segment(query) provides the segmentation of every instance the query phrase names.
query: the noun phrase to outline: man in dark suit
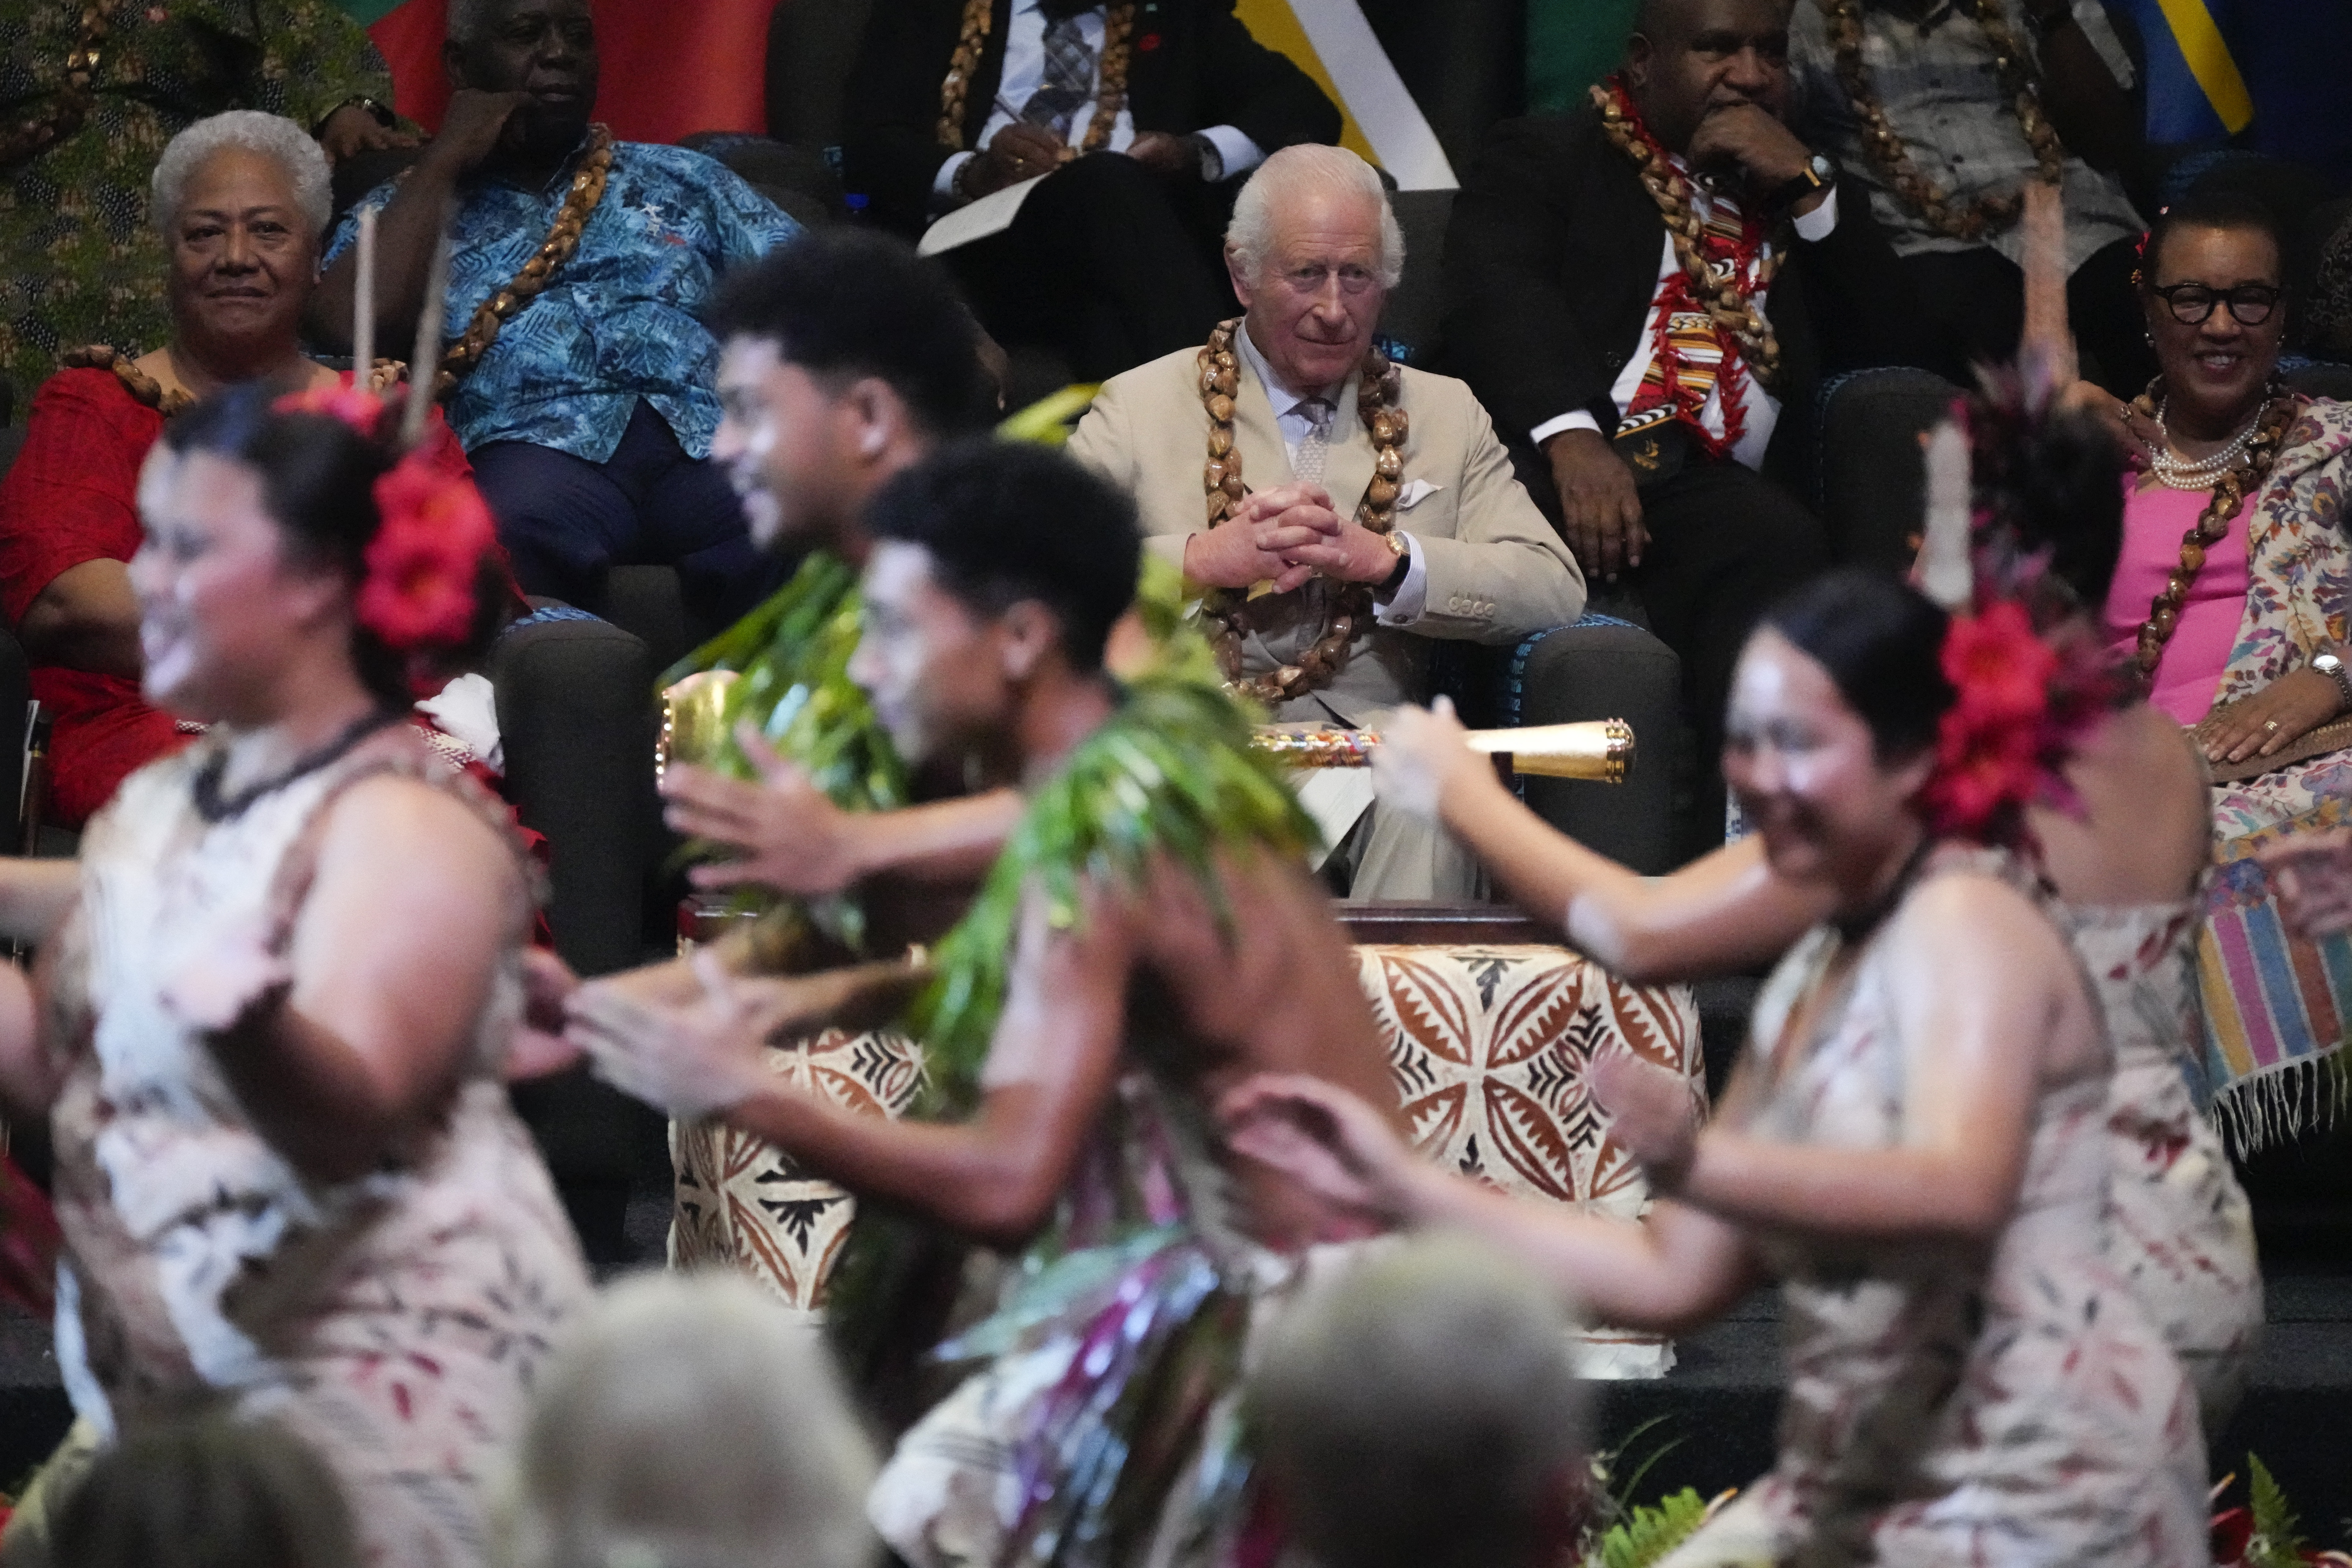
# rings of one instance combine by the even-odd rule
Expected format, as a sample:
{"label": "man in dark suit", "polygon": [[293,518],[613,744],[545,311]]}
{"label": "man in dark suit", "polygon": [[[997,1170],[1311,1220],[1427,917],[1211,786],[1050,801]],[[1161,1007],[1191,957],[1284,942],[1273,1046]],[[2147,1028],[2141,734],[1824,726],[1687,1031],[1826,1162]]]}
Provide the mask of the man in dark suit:
{"label": "man in dark suit", "polygon": [[1056,347],[1083,379],[1098,380],[1202,339],[1235,306],[1223,272],[1219,241],[1241,181],[1271,152],[1297,142],[1336,142],[1340,116],[1309,77],[1250,36],[1225,0],[887,0],[876,6],[847,95],[844,177],[874,218],[915,237],[940,216],[1011,185],[1045,175],[1008,230],[945,253],[983,322],[1001,342]]}
{"label": "man in dark suit", "polygon": [[[1786,128],[1788,23],[1779,0],[1645,0],[1621,73],[1577,112],[1504,122],[1492,132],[1455,202],[1444,258],[1444,366],[1468,381],[1513,448],[1529,491],[1555,515],[1590,577],[1630,579],[1654,629],[1683,658],[1685,716],[1699,740],[1699,783],[1687,848],[1721,841],[1723,791],[1717,763],[1732,666],[1760,608],[1829,563],[1822,524],[1766,472],[1800,473],[1811,395],[1824,371],[1906,360],[1913,313],[1865,201],[1839,202],[1836,170]],[[1696,221],[1683,237],[1669,237],[1667,212]]]}

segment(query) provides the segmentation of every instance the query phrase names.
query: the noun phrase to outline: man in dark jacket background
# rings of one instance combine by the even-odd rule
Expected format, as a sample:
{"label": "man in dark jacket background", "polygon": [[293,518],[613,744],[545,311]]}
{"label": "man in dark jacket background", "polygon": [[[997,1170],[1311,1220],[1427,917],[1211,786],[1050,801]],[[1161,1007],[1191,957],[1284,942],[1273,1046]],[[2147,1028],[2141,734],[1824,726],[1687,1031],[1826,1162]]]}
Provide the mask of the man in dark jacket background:
{"label": "man in dark jacket background", "polygon": [[1700,780],[1687,850],[1721,841],[1723,793],[1717,763],[1732,665],[1759,611],[1830,562],[1823,525],[1770,474],[1794,472],[1814,392],[1825,371],[1911,362],[1914,311],[1865,201],[1840,202],[1837,170],[1786,128],[1789,32],[1777,0],[1646,0],[1620,72],[1579,111],[1503,122],[1491,132],[1454,205],[1445,253],[1444,368],[1467,380],[1512,447],[1529,491],[1555,516],[1590,579],[1629,581],[1657,635],[1682,658],[1685,718],[1698,738]]}
{"label": "man in dark jacket background", "polygon": [[1037,343],[1063,352],[1080,378],[1097,381],[1205,337],[1234,308],[1219,246],[1239,183],[1271,152],[1297,142],[1337,142],[1340,115],[1308,76],[1251,37],[1226,0],[1128,0],[1093,6],[1076,0],[892,0],[875,8],[848,90],[843,174],[873,218],[915,237],[941,215],[1043,175],[1008,229],[944,254],[986,328],[1003,343]]}

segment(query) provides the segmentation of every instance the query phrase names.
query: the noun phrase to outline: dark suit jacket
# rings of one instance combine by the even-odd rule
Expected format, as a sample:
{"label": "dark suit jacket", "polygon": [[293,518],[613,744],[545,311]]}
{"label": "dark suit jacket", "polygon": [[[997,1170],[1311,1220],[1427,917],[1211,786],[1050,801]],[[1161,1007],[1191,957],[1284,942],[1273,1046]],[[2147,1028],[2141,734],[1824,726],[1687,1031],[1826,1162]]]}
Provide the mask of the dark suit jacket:
{"label": "dark suit jacket", "polygon": [[[1300,142],[1337,142],[1340,115],[1313,80],[1286,58],[1258,44],[1233,13],[1233,0],[1140,0],[1132,36],[1127,100],[1137,131],[1186,134],[1218,124],[1233,124],[1267,152]],[[942,82],[958,43],[963,0],[877,0],[850,81],[845,114],[844,175],[847,190],[867,195],[871,216],[907,233],[920,231],[939,167],[951,153],[936,139]],[[993,24],[965,99],[964,144],[971,148],[992,113],[1002,79],[1012,0],[994,0]]]}
{"label": "dark suit jacket", "polygon": [[[1664,220],[1630,162],[1605,139],[1597,110],[1500,122],[1489,134],[1454,205],[1444,258],[1444,368],[1469,383],[1524,464],[1532,454],[1531,429],[1571,410],[1589,410],[1606,435],[1619,420],[1610,389],[1639,348],[1655,292],[1665,233]],[[1789,249],[1767,296],[1766,312],[1782,350],[1781,415],[1767,466],[1787,475],[1789,456],[1805,450],[1814,392],[1824,374],[1876,364],[1919,363],[1909,289],[1859,187],[1843,189],[1837,227],[1819,244],[1799,241],[1784,225],[1774,239]],[[1556,505],[1549,482],[1533,485],[1538,499]]]}

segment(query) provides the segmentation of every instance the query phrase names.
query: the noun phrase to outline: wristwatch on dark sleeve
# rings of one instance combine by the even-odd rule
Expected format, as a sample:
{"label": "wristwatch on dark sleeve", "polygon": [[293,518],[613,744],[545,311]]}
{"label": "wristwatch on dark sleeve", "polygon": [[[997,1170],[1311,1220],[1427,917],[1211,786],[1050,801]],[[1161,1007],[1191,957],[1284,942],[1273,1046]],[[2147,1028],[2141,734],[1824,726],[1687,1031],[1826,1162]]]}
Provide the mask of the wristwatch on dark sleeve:
{"label": "wristwatch on dark sleeve", "polygon": [[2327,676],[2336,683],[2342,704],[2338,712],[2352,710],[2352,666],[2334,649],[2329,648],[2314,655],[2309,665],[2314,670]]}
{"label": "wristwatch on dark sleeve", "polygon": [[1816,192],[1830,189],[1834,185],[1836,174],[1835,166],[1826,156],[1815,153],[1808,161],[1800,173],[1769,193],[1764,201],[1764,210],[1771,215],[1782,212]]}
{"label": "wristwatch on dark sleeve", "polygon": [[1205,184],[1220,184],[1225,177],[1224,156],[1214,140],[1202,133],[1196,132],[1182,138],[1197,157],[1201,177]]}

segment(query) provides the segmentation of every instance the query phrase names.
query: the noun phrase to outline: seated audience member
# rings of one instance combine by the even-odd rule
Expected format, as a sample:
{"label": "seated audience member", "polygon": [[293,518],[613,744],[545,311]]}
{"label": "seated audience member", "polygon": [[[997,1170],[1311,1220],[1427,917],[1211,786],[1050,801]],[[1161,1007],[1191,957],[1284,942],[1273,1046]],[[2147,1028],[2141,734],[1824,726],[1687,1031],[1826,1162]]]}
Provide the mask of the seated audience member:
{"label": "seated audience member", "polygon": [[1307,75],[1251,37],[1225,0],[1087,5],[1079,0],[901,0],[876,7],[849,89],[844,177],[880,220],[914,236],[933,217],[1007,187],[1047,174],[1007,230],[946,254],[990,332],[1008,344],[1045,343],[1066,354],[1080,380],[1097,381],[1200,340],[1231,306],[1216,247],[1239,181],[1276,149],[1298,142],[1336,142],[1340,116]]}
{"label": "seated audience member", "polygon": [[[173,328],[159,281],[164,260],[148,199],[148,178],[167,141],[199,117],[236,107],[279,112],[317,135],[331,160],[414,140],[393,124],[391,74],[359,23],[331,0],[257,0],[245,5],[84,5],[81,0],[21,0],[5,7],[0,50],[0,365],[21,400],[57,369],[60,352],[103,341],[136,353],[160,345]],[[82,49],[95,49],[97,67],[83,77],[68,62]]]}
{"label": "seated audience member", "polygon": [[42,1560],[51,1568],[359,1568],[362,1558],[350,1507],[331,1469],[296,1436],[268,1422],[215,1414],[136,1429],[92,1458],[88,1469],[47,1515],[45,1560],[30,1542],[9,1541],[11,1563]]}
{"label": "seated audience member", "polygon": [[[797,226],[717,161],[674,147],[615,142],[589,121],[600,68],[588,0],[456,0],[444,57],[456,90],[440,133],[403,179],[362,199],[381,208],[376,304],[382,342],[409,343],[446,211],[457,205],[446,303],[448,412],[526,592],[595,606],[612,564],[677,563],[691,616],[717,626],[755,604],[769,580],[723,472],[707,459],[719,412],[712,387],[719,347],[697,315],[719,277],[798,231]],[[337,230],[311,326],[315,337],[341,342],[352,317],[355,218]]]}
{"label": "seated audience member", "polygon": [[[1433,639],[1506,644],[1579,618],[1585,589],[1572,557],[1517,481],[1483,408],[1461,382],[1388,363],[1370,346],[1387,294],[1402,271],[1402,240],[1377,174],[1349,151],[1302,145],[1274,154],[1247,183],[1236,205],[1225,256],[1245,317],[1217,327],[1207,347],[1180,350],[1110,381],[1079,426],[1070,450],[1136,496],[1148,545],[1211,593],[1206,621],[1225,670],[1285,723],[1374,727],[1388,708],[1428,700]],[[1475,867],[1440,833],[1370,809],[1334,856],[1352,897],[1391,900],[1465,899],[1475,891]],[[1203,473],[1223,512],[1203,528]]]}
{"label": "seated audience member", "polygon": [[1811,399],[1825,371],[1903,361],[1909,336],[1907,298],[1893,285],[1891,254],[1862,202],[1841,203],[1836,174],[1786,127],[1785,9],[1772,0],[1646,0],[1621,71],[1576,112],[1504,122],[1491,133],[1454,205],[1444,268],[1445,354],[1495,416],[1549,509],[1557,500],[1565,534],[1589,574],[1630,576],[1654,632],[1681,656],[1685,710],[1701,760],[1691,851],[1720,842],[1724,799],[1717,763],[1732,664],[1759,611],[1829,563],[1822,522],[1761,468],[1800,473]]}
{"label": "seated audience member", "polygon": [[[321,149],[291,121],[253,110],[235,110],[197,122],[173,139],[154,169],[152,205],[169,268],[162,282],[173,325],[170,340],[136,361],[100,347],[79,352],[35,396],[24,447],[0,485],[0,604],[32,663],[32,692],[54,717],[48,819],[75,827],[109,799],[126,774],[182,743],[173,718],[142,700],[138,614],[126,564],[143,542],[135,493],[142,465],[168,419],[226,385],[258,378],[326,388],[349,381],[301,355],[298,327],[315,287],[320,238],[330,216],[330,172]],[[463,458],[443,431],[447,461],[462,469]]]}
{"label": "seated audience member", "polygon": [[1264,1438],[1263,1458],[1298,1544],[1323,1568],[1552,1568],[1573,1560],[1589,1494],[1584,1391],[1577,1373],[1571,1321],[1556,1294],[1535,1274],[1484,1243],[1454,1237],[1414,1240],[1323,1279],[1276,1322],[1248,1389]]}
{"label": "seated audience member", "polygon": [[[2282,391],[2274,380],[2286,317],[2279,229],[2267,208],[2246,195],[2188,197],[2159,217],[2147,245],[2140,300],[2162,372],[2158,384],[2121,414],[2145,469],[2127,481],[2120,558],[2104,611],[2116,652],[2137,656],[2155,705],[2193,729],[2213,774],[2219,871],[2209,888],[2201,969],[2211,1061],[2227,1083],[2248,1068],[2247,1037],[2273,1040],[2273,1060],[2304,1061],[2341,1044],[2336,1020],[2352,1016],[2352,990],[2337,954],[2286,945],[2267,908],[2274,894],[2253,852],[2264,845],[2344,822],[2352,788],[2352,745],[2336,721],[2352,710],[2352,549],[2342,530],[2343,496],[2352,482],[2352,408]],[[2260,974],[2316,976],[2315,996],[2264,986]]]}
{"label": "seated audience member", "polygon": [[540,1377],[496,1526],[498,1568],[568,1568],[587,1564],[690,1564],[697,1568],[866,1568],[879,1553],[861,1505],[877,1470],[874,1452],[849,1406],[818,1331],[743,1280],[725,1274],[645,1275],[616,1285],[568,1332]]}
{"label": "seated audience member", "polygon": [[2019,339],[2024,307],[2020,188],[2030,180],[2062,187],[2065,206],[2070,315],[2093,379],[2121,396],[2138,392],[2155,372],[2130,290],[2141,224],[2117,173],[2139,150],[2138,116],[2128,91],[2133,68],[2097,0],[2000,0],[1988,18],[1983,5],[1935,4],[1926,0],[1795,0],[1788,39],[1798,132],[1837,160],[1858,207],[1864,194],[1916,296],[1928,367],[1966,385],[1975,364],[2006,363]]}

